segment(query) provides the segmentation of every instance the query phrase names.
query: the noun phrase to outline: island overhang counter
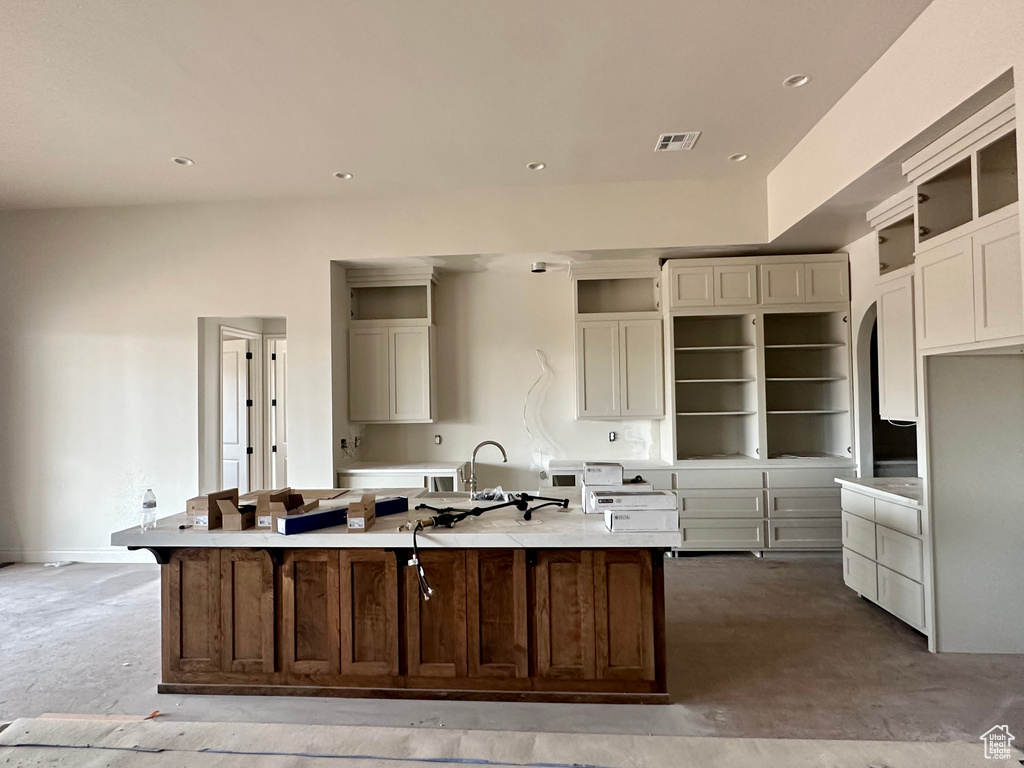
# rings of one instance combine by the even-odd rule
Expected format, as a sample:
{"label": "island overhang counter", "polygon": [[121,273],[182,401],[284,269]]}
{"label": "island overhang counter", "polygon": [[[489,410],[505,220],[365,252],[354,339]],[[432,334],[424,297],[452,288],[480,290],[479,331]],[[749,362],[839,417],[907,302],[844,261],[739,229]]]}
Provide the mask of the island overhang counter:
{"label": "island overhang counter", "polygon": [[[378,519],[371,530],[354,533],[341,526],[287,537],[268,530],[221,531],[180,530],[184,514],[160,519],[156,528],[142,532],[136,527],[112,534],[112,545],[151,550],[161,566],[162,680],[157,690],[168,693],[238,694],[661,703],[667,703],[663,563],[664,551],[679,545],[679,532],[609,533],[600,515],[584,515],[577,505],[566,511],[544,509],[527,522],[513,509],[496,510],[465,520],[452,529],[428,529],[418,533],[419,556],[434,592],[427,601],[420,594],[417,569],[407,565],[412,553],[412,534],[397,527],[425,513],[412,511]],[[357,499],[361,492],[322,503],[342,505]]]}

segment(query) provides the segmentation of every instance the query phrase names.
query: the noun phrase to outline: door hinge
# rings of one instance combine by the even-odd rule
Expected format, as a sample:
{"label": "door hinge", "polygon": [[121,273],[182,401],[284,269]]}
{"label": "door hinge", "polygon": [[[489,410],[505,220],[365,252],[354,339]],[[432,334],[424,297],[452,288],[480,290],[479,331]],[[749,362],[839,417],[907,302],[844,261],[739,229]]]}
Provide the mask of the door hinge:
{"label": "door hinge", "polygon": [[246,453],[248,454],[246,455],[252,455],[254,452],[253,448],[250,446],[251,447],[247,447]]}
{"label": "door hinge", "polygon": [[274,407],[277,405],[276,398],[275,398],[271,400],[271,406]]}
{"label": "door hinge", "polygon": [[252,352],[246,352],[246,360],[251,360],[253,359],[253,355]]}
{"label": "door hinge", "polygon": [[271,447],[271,451],[272,453],[276,453],[277,451],[277,447],[278,446],[274,445]]}
{"label": "door hinge", "polygon": [[253,405],[253,400],[251,399],[247,399],[246,402],[246,407],[252,407]]}

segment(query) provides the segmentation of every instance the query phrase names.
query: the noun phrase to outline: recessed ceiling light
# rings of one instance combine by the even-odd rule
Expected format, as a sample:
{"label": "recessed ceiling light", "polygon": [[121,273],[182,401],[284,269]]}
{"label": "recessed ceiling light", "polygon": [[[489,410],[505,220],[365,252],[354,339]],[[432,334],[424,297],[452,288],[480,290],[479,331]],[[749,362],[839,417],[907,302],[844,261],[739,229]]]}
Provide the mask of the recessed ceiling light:
{"label": "recessed ceiling light", "polygon": [[353,174],[349,172],[336,172],[332,175],[339,179],[346,180],[353,178]]}
{"label": "recessed ceiling light", "polygon": [[183,166],[192,166],[195,164],[193,160],[188,158],[179,156],[171,159],[176,164]]}
{"label": "recessed ceiling light", "polygon": [[783,82],[784,87],[794,88],[801,87],[807,84],[811,80],[810,76],[802,74],[796,74],[786,78]]}
{"label": "recessed ceiling light", "polygon": [[542,162],[532,162],[527,164],[527,168],[535,171],[539,170],[543,170],[546,166],[546,164]]}
{"label": "recessed ceiling light", "polygon": [[749,157],[749,155],[745,153],[739,153],[728,156],[728,160],[732,162],[741,162],[746,161]]}

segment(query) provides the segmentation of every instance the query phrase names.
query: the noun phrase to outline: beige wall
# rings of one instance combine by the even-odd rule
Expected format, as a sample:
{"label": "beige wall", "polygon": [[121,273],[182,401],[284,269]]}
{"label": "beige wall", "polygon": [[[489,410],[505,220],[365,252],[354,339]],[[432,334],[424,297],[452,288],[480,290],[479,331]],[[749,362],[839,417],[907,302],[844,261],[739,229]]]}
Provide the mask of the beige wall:
{"label": "beige wall", "polygon": [[[401,200],[259,202],[0,213],[0,433],[4,446],[0,484],[14,500],[0,510],[0,559],[92,559],[124,556],[106,546],[111,531],[134,524],[142,491],[153,486],[162,510],[175,511],[198,490],[198,317],[287,317],[289,344],[289,482],[297,487],[332,485],[332,365],[330,264],[332,259],[637,247],[695,243],[757,242],[764,239],[764,191],[724,182],[482,190],[467,195]],[[532,345],[551,349],[551,364],[560,372],[551,407],[559,420],[567,418],[554,402],[565,399],[571,346],[569,306],[547,307],[557,282],[536,294],[511,281],[474,298],[474,317],[458,316],[471,326],[471,337],[445,340],[494,349],[493,366],[465,368],[457,403],[445,395],[447,449],[461,456],[476,434],[510,441],[520,474],[529,472],[530,458],[509,425],[516,419],[489,401],[494,388],[522,389],[506,380],[502,360],[509,357],[534,372]],[[523,322],[550,312],[569,321],[546,341],[547,328]],[[414,431],[394,451],[409,455],[421,445]],[[518,328],[523,346],[514,350],[505,341]],[[601,434],[605,429],[570,426],[584,435]],[[376,436],[367,446],[384,453]],[[466,418],[485,419],[470,428]]]}

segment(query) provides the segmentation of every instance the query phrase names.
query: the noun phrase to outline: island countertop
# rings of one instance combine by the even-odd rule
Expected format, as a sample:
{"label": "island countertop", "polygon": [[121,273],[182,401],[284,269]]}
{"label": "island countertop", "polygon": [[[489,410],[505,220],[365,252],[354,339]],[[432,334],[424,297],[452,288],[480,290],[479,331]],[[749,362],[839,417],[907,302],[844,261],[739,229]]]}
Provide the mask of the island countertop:
{"label": "island countertop", "polygon": [[905,505],[911,505],[921,508],[923,491],[921,479],[916,477],[881,477],[879,478],[836,478],[836,482],[844,488],[878,498]]}
{"label": "island countertop", "polygon": [[[491,511],[461,521],[453,529],[427,527],[416,535],[419,548],[530,549],[677,548],[681,542],[679,532],[608,532],[602,514],[585,514],[577,501],[570,496],[569,510],[547,507],[534,513],[532,521],[524,521],[521,514],[512,507]],[[388,489],[379,491],[378,496],[408,495],[410,512],[378,518],[370,531],[351,532],[343,525],[305,533],[285,536],[271,530],[251,528],[242,531],[178,529],[187,519],[182,513],[159,519],[155,528],[142,532],[137,525],[111,534],[111,545],[135,548],[278,548],[387,549],[411,547],[411,531],[397,529],[409,520],[426,518],[435,513],[428,510],[414,511],[418,503],[463,509],[494,504],[488,501],[470,502],[465,499],[450,501],[439,494],[427,494],[421,489],[402,491]],[[345,506],[367,491],[361,490],[320,502],[320,507]]]}

